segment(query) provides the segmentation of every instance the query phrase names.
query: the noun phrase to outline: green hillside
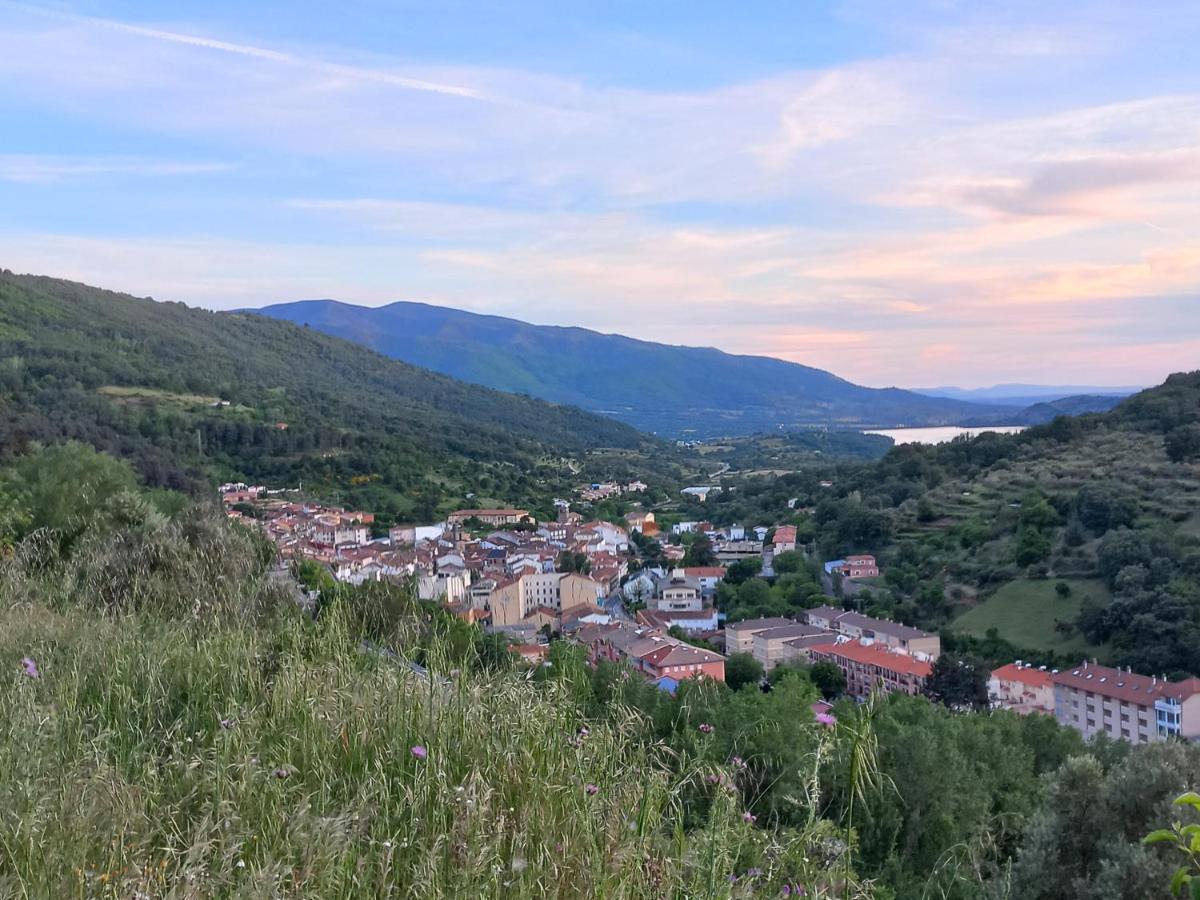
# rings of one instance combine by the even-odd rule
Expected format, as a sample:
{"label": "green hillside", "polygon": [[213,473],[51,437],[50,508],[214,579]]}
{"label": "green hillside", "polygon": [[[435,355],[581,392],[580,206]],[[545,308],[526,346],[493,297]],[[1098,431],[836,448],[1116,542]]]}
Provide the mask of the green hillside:
{"label": "green hillside", "polygon": [[581,477],[594,462],[599,476],[671,474],[675,450],[615,421],[585,412],[471,385],[408,365],[310,329],[259,316],[213,312],[119,294],[61,280],[0,273],[0,453],[13,454],[31,443],[77,438],[132,459],[149,484],[192,489],[214,477],[294,485],[391,516],[427,518],[471,493],[512,503],[545,504],[565,479]]}

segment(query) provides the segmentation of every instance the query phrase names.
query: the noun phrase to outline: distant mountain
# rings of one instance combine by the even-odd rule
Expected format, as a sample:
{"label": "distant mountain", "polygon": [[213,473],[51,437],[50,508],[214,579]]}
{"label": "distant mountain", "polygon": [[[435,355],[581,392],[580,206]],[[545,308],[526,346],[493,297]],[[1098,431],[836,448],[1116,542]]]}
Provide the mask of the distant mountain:
{"label": "distant mountain", "polygon": [[[205,491],[208,479],[253,480],[275,487],[303,482],[308,490],[391,517],[415,517],[426,521],[470,493],[514,504],[533,504],[585,476],[578,470],[603,449],[642,461],[669,459],[675,448],[610,418],[466,383],[380,355],[349,342],[279,320],[233,312],[219,313],[111,292],[64,280],[0,272],[0,460],[35,442],[79,440],[131,459],[149,485]],[[644,465],[625,474],[648,472]]]}
{"label": "distant mountain", "polygon": [[[1006,414],[1004,424],[1029,426],[1049,423],[1059,416],[1065,415],[1076,416],[1085,414],[1106,412],[1118,406],[1126,397],[1116,395],[1076,395],[1034,403],[1012,414]],[[983,425],[998,424],[994,416],[985,416],[973,424]]]}
{"label": "distant mountain", "polygon": [[1118,386],[1108,387],[1016,384],[1002,384],[984,388],[964,389],[955,387],[913,388],[915,392],[929,396],[981,403],[990,403],[1022,407],[1080,396],[1124,398],[1140,391],[1141,387]]}
{"label": "distant mountain", "polygon": [[653,433],[700,438],[817,426],[886,427],[953,424],[990,415],[995,423],[1012,410],[954,399],[935,398],[896,388],[876,389],[859,386],[822,370],[767,357],[733,355],[715,349],[666,345],[578,328],[533,325],[515,320],[406,301],[369,309],[326,299],[269,305],[258,312],[357,342],[387,355],[467,381],[602,413]]}

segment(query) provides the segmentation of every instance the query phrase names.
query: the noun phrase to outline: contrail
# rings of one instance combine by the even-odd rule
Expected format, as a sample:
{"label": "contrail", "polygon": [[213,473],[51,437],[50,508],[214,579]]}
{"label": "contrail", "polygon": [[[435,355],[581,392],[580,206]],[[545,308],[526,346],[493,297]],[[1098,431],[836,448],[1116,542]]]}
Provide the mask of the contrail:
{"label": "contrail", "polygon": [[334,63],[261,47],[224,41],[200,36],[134,25],[114,20],[80,15],[48,9],[11,0],[0,0],[0,5],[42,16],[157,40],[275,62],[325,74],[408,89],[460,97],[479,101],[502,102],[501,98],[493,97],[471,88],[411,78],[375,69]]}

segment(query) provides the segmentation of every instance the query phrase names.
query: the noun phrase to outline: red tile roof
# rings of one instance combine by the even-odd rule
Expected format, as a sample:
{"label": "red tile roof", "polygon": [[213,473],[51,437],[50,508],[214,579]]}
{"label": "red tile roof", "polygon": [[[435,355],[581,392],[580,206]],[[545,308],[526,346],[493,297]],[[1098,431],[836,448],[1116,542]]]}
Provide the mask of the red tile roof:
{"label": "red tile roof", "polygon": [[1028,666],[1019,666],[1015,663],[1011,663],[992,671],[991,676],[1000,680],[1018,682],[1034,688],[1043,688],[1048,687],[1052,684],[1050,673]]}
{"label": "red tile roof", "polygon": [[906,654],[889,651],[880,645],[876,644],[865,645],[858,641],[815,645],[809,648],[809,653],[820,653],[874,666],[894,672],[928,678],[932,671],[931,663],[917,659]]}
{"label": "red tile roof", "polygon": [[1076,669],[1061,671],[1050,676],[1052,683],[1143,706],[1152,705],[1155,700],[1169,698],[1183,700],[1200,692],[1200,679],[1190,678],[1180,682],[1169,682],[1162,679],[1086,662]]}

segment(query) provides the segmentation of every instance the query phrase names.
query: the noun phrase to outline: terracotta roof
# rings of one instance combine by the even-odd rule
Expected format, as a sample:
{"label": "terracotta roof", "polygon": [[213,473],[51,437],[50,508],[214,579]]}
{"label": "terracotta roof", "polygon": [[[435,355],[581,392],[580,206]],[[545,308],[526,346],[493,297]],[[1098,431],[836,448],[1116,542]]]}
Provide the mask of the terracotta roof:
{"label": "terracotta roof", "polygon": [[1011,663],[991,671],[991,677],[1000,680],[1018,682],[1034,688],[1042,688],[1051,686],[1051,676],[1049,672],[1042,671],[1032,666],[1019,666],[1015,663]]}
{"label": "terracotta roof", "polygon": [[1200,692],[1200,679],[1190,678],[1180,682],[1169,682],[1162,679],[1085,662],[1078,668],[1051,674],[1050,679],[1053,684],[1090,692],[1137,705],[1152,705],[1155,700],[1168,698],[1182,700]]}
{"label": "terracotta roof", "polygon": [[684,571],[687,576],[699,578],[708,577],[715,577],[722,578],[725,574],[725,569],[720,566],[699,566],[697,567],[685,567]]}
{"label": "terracotta roof", "polygon": [[871,665],[894,672],[928,678],[932,671],[930,663],[919,660],[906,654],[889,651],[877,644],[865,645],[858,641],[815,645],[810,648],[810,652],[827,654],[860,663]]}

